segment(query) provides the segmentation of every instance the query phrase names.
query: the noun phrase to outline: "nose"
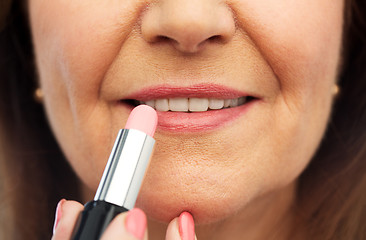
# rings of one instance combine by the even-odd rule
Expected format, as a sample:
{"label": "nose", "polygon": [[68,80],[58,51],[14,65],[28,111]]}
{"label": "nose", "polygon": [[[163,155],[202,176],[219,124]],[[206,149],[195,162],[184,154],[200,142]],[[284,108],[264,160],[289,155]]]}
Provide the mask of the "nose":
{"label": "nose", "polygon": [[160,0],[149,6],[142,17],[141,26],[142,35],[146,42],[151,43],[169,44],[181,52],[188,53],[193,53],[198,52],[208,45],[217,44],[225,44],[231,40],[235,32],[235,21],[230,8],[221,1],[217,0]]}

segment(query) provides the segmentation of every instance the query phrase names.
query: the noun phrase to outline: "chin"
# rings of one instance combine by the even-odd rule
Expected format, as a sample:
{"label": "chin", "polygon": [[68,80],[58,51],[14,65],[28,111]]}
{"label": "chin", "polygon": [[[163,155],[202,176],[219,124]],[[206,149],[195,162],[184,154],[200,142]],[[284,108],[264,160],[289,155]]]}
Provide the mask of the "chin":
{"label": "chin", "polygon": [[[243,197],[231,192],[217,192],[213,193],[212,191],[190,191],[188,194],[186,189],[176,185],[172,186],[168,189],[159,189],[159,185],[151,185],[148,183],[144,183],[136,203],[136,207],[141,208],[151,220],[164,223],[168,223],[173,219],[185,211],[189,212],[193,215],[196,225],[207,224],[211,224],[222,221],[231,216],[236,214],[239,210],[245,206],[248,201]],[[193,188],[196,189],[208,189],[203,187],[201,188]]]}

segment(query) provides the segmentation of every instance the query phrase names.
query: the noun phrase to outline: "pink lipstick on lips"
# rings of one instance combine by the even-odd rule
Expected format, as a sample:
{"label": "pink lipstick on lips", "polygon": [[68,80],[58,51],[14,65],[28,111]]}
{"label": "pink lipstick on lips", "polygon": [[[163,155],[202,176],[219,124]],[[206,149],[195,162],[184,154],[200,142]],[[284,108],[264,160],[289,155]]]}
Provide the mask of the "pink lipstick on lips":
{"label": "pink lipstick on lips", "polygon": [[191,86],[185,87],[166,85],[160,85],[146,88],[134,93],[127,97],[129,99],[135,99],[143,101],[158,98],[186,97],[202,97],[223,98],[227,99],[232,98],[236,98],[249,95],[249,94],[244,92],[221,85],[205,83],[193,85]]}
{"label": "pink lipstick on lips", "polygon": [[99,239],[106,228],[116,215],[129,210],[133,208],[143,180],[153,149],[155,141],[153,138],[157,124],[157,115],[154,109],[146,105],[140,105],[133,109],[126,124],[125,129],[120,130],[107,163],[100,183],[93,201],[87,203],[83,211],[80,215],[71,239],[78,240],[95,240]]}
{"label": "pink lipstick on lips", "polygon": [[229,108],[225,108],[218,110],[213,110],[197,112],[160,111],[158,111],[159,122],[158,127],[162,130],[170,131],[175,133],[180,132],[197,132],[215,129],[231,122],[245,114],[256,101],[260,99],[257,95],[236,90],[222,85],[205,83],[185,87],[181,87],[168,85],[160,85],[143,89],[128,96],[126,99],[132,99],[143,102],[154,99],[187,98],[206,98],[229,99],[244,97],[251,100],[240,106]]}

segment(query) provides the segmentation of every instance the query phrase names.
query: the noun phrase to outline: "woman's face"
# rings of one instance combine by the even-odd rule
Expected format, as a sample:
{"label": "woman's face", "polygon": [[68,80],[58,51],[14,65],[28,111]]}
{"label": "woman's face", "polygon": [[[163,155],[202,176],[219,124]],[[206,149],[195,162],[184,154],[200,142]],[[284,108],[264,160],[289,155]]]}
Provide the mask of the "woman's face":
{"label": "woman's face", "polygon": [[190,107],[207,108],[207,99],[219,99],[218,108],[225,99],[235,99],[247,96],[251,100],[237,107],[199,112],[159,112],[159,123],[156,135],[156,148],[137,203],[153,220],[168,221],[185,210],[190,211],[198,223],[215,222],[242,211],[245,207],[289,188],[310,161],[320,142],[326,127],[332,103],[332,90],[336,79],[340,56],[344,3],[340,0],[193,0],[143,0],[97,1],[29,0],[30,19],[40,83],[44,93],[44,104],[53,131],[69,162],[90,192],[96,190],[118,130],[124,126],[132,106],[124,100],[132,99],[143,101],[160,99],[156,104],[160,110],[168,101],[172,110],[187,103],[188,98],[199,98],[196,107],[191,100]]}

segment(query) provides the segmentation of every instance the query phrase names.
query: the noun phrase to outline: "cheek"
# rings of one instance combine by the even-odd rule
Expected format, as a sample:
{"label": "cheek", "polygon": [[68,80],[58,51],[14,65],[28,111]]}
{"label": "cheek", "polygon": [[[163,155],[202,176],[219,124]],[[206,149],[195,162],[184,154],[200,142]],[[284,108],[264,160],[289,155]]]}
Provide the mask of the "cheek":
{"label": "cheek", "polygon": [[[111,4],[105,6],[101,3],[93,4],[76,1],[71,4],[61,1],[44,2],[34,1],[30,6],[31,19],[32,29],[38,63],[41,73],[51,75],[51,79],[40,78],[44,81],[53,81],[62,86],[69,92],[68,95],[73,95],[77,94],[77,90],[83,89],[83,97],[88,97],[91,99],[96,99],[97,90],[102,79],[109,66],[118,53],[124,39],[130,30],[130,26],[134,19],[131,12],[122,12],[126,9],[117,8]],[[60,78],[61,82],[56,82],[53,78]],[[132,8],[127,0],[126,7]]]}
{"label": "cheek", "polygon": [[343,1],[320,0],[302,1],[294,1],[286,0],[280,1],[270,0],[268,1],[257,1],[253,2],[243,1],[237,1],[237,9],[241,9],[238,15],[243,28],[251,38],[271,67],[276,76],[280,86],[283,97],[293,99],[287,102],[296,108],[296,104],[304,104],[304,100],[308,101],[317,96],[324,95],[325,88],[329,88],[336,78],[336,70],[339,60],[339,52],[341,44],[343,17]]}
{"label": "cheek", "polygon": [[[49,1],[31,0],[29,6],[30,20],[40,83],[45,95],[45,107],[52,129],[66,156],[78,174],[91,186],[96,186],[105,162],[99,159],[107,159],[109,152],[108,145],[112,146],[116,131],[114,128],[120,127],[123,119],[117,124],[109,118],[110,114],[106,102],[100,100],[99,95],[100,86],[109,66],[118,53],[121,45],[135,20],[137,13],[138,5],[132,1],[124,1],[124,7],[117,7],[110,3],[106,4],[101,2],[92,4],[90,2],[80,1],[67,2],[63,1]],[[92,154],[89,149],[95,149]],[[97,174],[86,174],[92,172]],[[115,5],[120,3],[114,2]]]}
{"label": "cheek", "polygon": [[321,139],[327,123],[332,103],[332,88],[337,78],[338,69],[342,39],[343,17],[343,11],[344,5],[343,1],[322,0],[296,1],[285,0],[281,1],[271,0],[267,1],[236,1],[237,7],[240,11],[238,15],[242,27],[253,41],[274,72],[279,89],[272,109],[267,112],[271,117],[271,128],[278,131],[271,134],[277,136],[277,143],[284,143],[283,139],[287,138],[289,143],[284,150],[288,152],[290,156],[307,156],[299,159],[310,159],[312,154],[316,149]]}

